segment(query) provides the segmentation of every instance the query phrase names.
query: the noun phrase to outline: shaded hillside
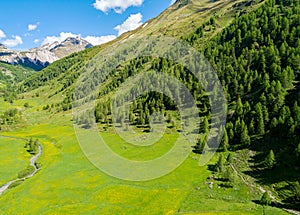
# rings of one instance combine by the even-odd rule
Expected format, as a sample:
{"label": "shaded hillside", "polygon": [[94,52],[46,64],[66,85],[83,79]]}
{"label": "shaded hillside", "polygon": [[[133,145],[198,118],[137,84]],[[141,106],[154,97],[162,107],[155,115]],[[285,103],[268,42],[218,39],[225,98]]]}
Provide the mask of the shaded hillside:
{"label": "shaded hillside", "polygon": [[[256,178],[259,182],[272,186],[285,201],[299,208],[299,198],[300,138],[300,88],[299,84],[300,78],[300,5],[299,1],[270,0],[264,5],[250,14],[243,15],[210,42],[207,47],[203,50],[206,56],[216,69],[226,91],[230,112],[233,113],[226,126],[226,140],[228,136],[231,151],[246,148],[256,151],[256,155],[250,160],[253,171],[247,172]],[[197,44],[197,40],[201,38],[205,26],[201,26],[195,34],[195,40],[191,40],[192,44]]]}

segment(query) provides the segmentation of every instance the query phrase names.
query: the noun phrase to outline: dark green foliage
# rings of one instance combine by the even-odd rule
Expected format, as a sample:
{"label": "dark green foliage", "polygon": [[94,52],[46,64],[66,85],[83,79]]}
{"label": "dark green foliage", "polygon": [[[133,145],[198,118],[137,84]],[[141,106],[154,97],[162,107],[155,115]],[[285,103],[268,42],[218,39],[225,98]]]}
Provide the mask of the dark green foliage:
{"label": "dark green foliage", "polygon": [[227,160],[228,163],[231,164],[234,162],[234,157],[232,153],[229,153],[226,160]]}
{"label": "dark green foliage", "polygon": [[20,82],[34,74],[34,71],[30,69],[20,66],[16,66],[0,62],[0,96],[2,96],[3,97],[5,101],[12,103],[15,98],[17,94],[16,91],[16,87],[15,85]]}
{"label": "dark green foliage", "polygon": [[263,196],[261,197],[260,204],[268,206],[269,205],[271,205],[272,201],[272,200],[269,194],[267,193],[269,192],[264,192]]}
{"label": "dark green foliage", "polygon": [[296,154],[299,159],[300,157],[300,144],[299,142],[298,146],[295,151],[296,151]]}
{"label": "dark green foliage", "polygon": [[273,150],[270,150],[270,151],[265,160],[264,164],[266,168],[271,169],[273,168],[276,162],[275,156]]}
{"label": "dark green foliage", "polygon": [[[226,28],[210,41],[205,41],[205,45],[197,44],[205,34],[217,25],[216,20],[212,18],[202,25],[195,28],[195,32],[193,32],[186,37],[186,41],[199,48],[216,70],[225,91],[228,103],[229,115],[221,145],[222,150],[233,150],[241,148],[250,148],[260,156],[253,158],[258,163],[263,163],[266,168],[259,169],[258,177],[264,182],[269,183],[267,174],[277,176],[276,172],[288,168],[292,176],[297,177],[298,173],[300,157],[300,109],[298,105],[300,101],[300,8],[299,0],[282,1],[284,0],[269,0],[253,12],[238,15],[231,25]],[[109,74],[106,81],[101,87],[94,113],[88,111],[81,116],[77,116],[74,121],[86,128],[93,126],[92,116],[96,116],[96,122],[107,125],[112,123],[109,97],[129,78],[139,73],[152,70],[168,73],[184,83],[191,92],[197,102],[200,114],[203,118],[200,129],[202,133],[207,134],[210,127],[210,114],[208,98],[204,93],[202,87],[186,68],[164,59],[154,59],[150,57],[140,57],[118,67]],[[73,94],[72,92],[73,86],[84,66],[92,66],[86,63],[98,52],[96,48],[70,56],[51,65],[40,73],[25,81],[18,89],[22,92],[29,91],[52,81],[56,81],[62,84],[53,95],[64,91],[65,96],[63,101],[59,104],[62,110],[67,111],[72,107]],[[167,118],[168,127],[172,129],[177,126],[178,111],[172,99],[162,94],[153,92],[141,95],[132,101],[127,120],[121,112],[116,119],[117,123],[123,124],[127,122],[138,127],[148,127],[151,114],[159,112]],[[223,173],[223,177],[230,180],[232,174],[229,166],[225,164],[224,158],[220,156],[215,168],[219,173]],[[199,141],[193,152],[200,153],[204,145],[203,141]],[[279,179],[272,177],[273,182],[279,182],[293,180],[289,177]],[[101,80],[99,72],[95,74],[95,80]],[[262,204],[268,204],[266,193]],[[89,83],[88,90],[93,89],[93,83]],[[232,163],[233,158],[228,157],[228,162]],[[134,86],[133,91],[137,90],[138,86]],[[50,109],[49,105],[44,108]],[[147,78],[151,80],[150,74]],[[282,190],[292,188],[286,187]]]}
{"label": "dark green foliage", "polygon": [[11,109],[6,111],[1,115],[0,116],[0,126],[3,125],[11,125],[17,122],[21,119],[21,115],[20,111],[19,111],[16,109]]}
{"label": "dark green foliage", "polygon": [[300,186],[299,181],[292,183],[292,190],[294,195],[293,197],[294,201],[299,203],[300,201]]}
{"label": "dark green foliage", "polygon": [[223,151],[227,151],[229,147],[229,141],[227,133],[227,131],[225,128],[223,138],[221,142],[221,145],[220,146]]}
{"label": "dark green foliage", "polygon": [[[260,170],[257,176],[268,183],[268,177],[274,173],[276,175],[272,179],[273,183],[292,180],[300,177],[297,171],[300,167],[299,151],[300,133],[299,119],[300,119],[299,103],[300,88],[299,84],[300,78],[300,12],[300,2],[296,0],[286,1],[268,1],[257,9],[250,13],[244,14],[234,20],[231,25],[219,34],[203,48],[200,48],[216,70],[226,92],[230,114],[226,127],[227,134],[229,141],[230,149],[249,148],[262,154],[269,152],[265,157],[256,157],[255,162],[263,162],[266,170]],[[197,48],[197,42],[203,36],[201,30],[187,40]],[[289,176],[280,177],[275,173],[287,168],[289,169]],[[280,190],[289,189],[288,185]],[[254,172],[257,171],[254,166]]]}
{"label": "dark green foliage", "polygon": [[219,157],[218,161],[215,167],[215,170],[220,173],[224,171],[224,159],[222,154],[220,154]]}
{"label": "dark green foliage", "polygon": [[34,172],[34,167],[33,166],[29,166],[24,170],[20,171],[18,174],[18,178],[20,179],[24,178],[28,176]]}
{"label": "dark green foliage", "polygon": [[193,152],[199,154],[203,153],[204,147],[205,149],[206,142],[206,138],[203,139],[205,140],[200,140],[202,139],[198,140],[198,141],[195,147],[194,148]]}
{"label": "dark green foliage", "polygon": [[38,152],[39,147],[39,143],[38,139],[34,140],[31,137],[31,139],[27,141],[24,147],[25,148],[26,148],[29,153],[33,155],[36,155]]}
{"label": "dark green foliage", "polygon": [[26,102],[25,104],[24,102],[24,107],[27,108],[31,107],[30,106],[28,102]]}

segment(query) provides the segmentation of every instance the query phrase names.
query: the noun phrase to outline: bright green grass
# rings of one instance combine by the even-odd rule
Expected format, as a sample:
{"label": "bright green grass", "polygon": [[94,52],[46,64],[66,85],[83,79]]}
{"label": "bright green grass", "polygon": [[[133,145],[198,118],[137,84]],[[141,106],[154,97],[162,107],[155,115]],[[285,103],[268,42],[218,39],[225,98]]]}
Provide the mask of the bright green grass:
{"label": "bright green grass", "polygon": [[[169,214],[179,213],[194,214],[221,212],[221,214],[242,214],[247,212],[253,214],[261,214],[262,208],[251,202],[256,199],[257,194],[251,194],[249,188],[238,182],[237,189],[231,189],[215,188],[211,191],[206,183],[211,172],[207,170],[207,166],[199,167],[197,160],[192,159],[193,154],[177,169],[168,175],[158,179],[146,182],[133,182],[123,181],[109,176],[103,173],[91,164],[85,157],[79,148],[72,126],[38,125],[14,132],[6,133],[6,135],[21,137],[30,137],[39,138],[43,145],[43,155],[39,160],[43,165],[41,171],[36,175],[19,186],[6,192],[0,199],[2,214],[102,214]],[[103,135],[108,140],[108,144],[114,151],[122,153],[122,144],[119,138],[107,133]],[[132,150],[132,157],[144,159],[145,154],[140,154]],[[281,214],[280,209],[266,208],[272,214]],[[11,202],[18,202],[18,207],[13,206]],[[164,152],[167,148],[156,148]],[[216,157],[210,162],[215,164]],[[115,145],[120,141],[120,146]],[[195,189],[200,186],[200,191]]]}
{"label": "bright green grass", "polygon": [[[25,181],[22,185],[15,188],[8,192],[0,199],[1,205],[5,205],[2,209],[6,214],[27,213],[51,213],[55,212],[60,213],[66,212],[73,213],[80,211],[92,214],[107,214],[108,212],[122,214],[164,214],[171,211],[175,211],[182,200],[187,194],[193,180],[200,177],[206,178],[208,173],[205,167],[199,168],[196,161],[189,159],[176,171],[160,179],[148,182],[127,182],[112,178],[102,173],[87,160],[82,153],[76,140],[72,127],[61,127],[40,125],[10,134],[20,136],[30,136],[42,138],[47,141],[47,136],[51,137],[52,141],[55,139],[56,143],[62,146],[58,149],[51,149],[58,154],[48,155],[46,150],[44,156],[40,160],[42,164],[46,163],[38,174],[29,180]],[[13,207],[8,203],[13,200],[19,202],[19,207]],[[195,167],[198,171],[193,171]],[[34,198],[30,198],[31,194]]]}
{"label": "bright green grass", "polygon": [[4,185],[5,184],[9,181],[17,178],[18,174],[18,172],[24,169],[29,165],[29,161],[30,157],[29,155],[24,148],[24,141],[16,139],[9,138],[5,138],[0,136],[0,156],[1,160],[0,171],[0,186]]}
{"label": "bright green grass", "polygon": [[287,214],[287,213],[279,209],[271,207],[265,207],[265,209],[261,206],[254,203],[253,200],[259,200],[262,195],[255,192],[251,192],[251,191],[246,185],[239,181],[238,183],[235,183],[234,188],[225,188],[219,187],[216,183],[213,189],[208,188],[207,184],[203,183],[199,183],[199,189],[193,189],[183,203],[182,203],[180,212],[183,214],[188,214],[192,212],[196,212],[200,214],[204,213],[211,214],[215,213],[226,214],[262,214],[263,210],[265,210],[265,213],[274,215],[277,214]]}
{"label": "bright green grass", "polygon": [[6,102],[4,102],[4,100],[1,96],[0,98],[0,105],[1,103],[0,108],[0,114],[9,109],[13,106],[12,105]]}

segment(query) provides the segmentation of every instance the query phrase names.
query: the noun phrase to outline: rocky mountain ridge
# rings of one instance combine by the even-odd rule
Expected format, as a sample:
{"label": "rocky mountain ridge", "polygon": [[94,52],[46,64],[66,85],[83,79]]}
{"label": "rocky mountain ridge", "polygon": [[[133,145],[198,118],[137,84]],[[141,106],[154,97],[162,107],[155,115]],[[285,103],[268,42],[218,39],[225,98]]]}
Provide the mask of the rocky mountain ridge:
{"label": "rocky mountain ridge", "polygon": [[46,67],[50,64],[54,62],[75,52],[78,52],[93,46],[90,43],[81,38],[70,37],[65,40],[61,42],[55,42],[51,44],[46,44],[36,48],[31,49],[27,51],[15,51],[11,50],[4,46],[5,45],[0,44],[0,61],[15,65],[20,65],[31,68],[38,71]]}

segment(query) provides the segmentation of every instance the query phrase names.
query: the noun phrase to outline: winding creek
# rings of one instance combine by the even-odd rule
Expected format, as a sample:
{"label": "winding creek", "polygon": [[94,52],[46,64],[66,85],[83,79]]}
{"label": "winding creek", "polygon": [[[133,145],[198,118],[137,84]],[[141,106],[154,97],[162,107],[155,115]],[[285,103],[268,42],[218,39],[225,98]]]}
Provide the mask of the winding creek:
{"label": "winding creek", "polygon": [[37,154],[30,159],[30,166],[34,167],[34,171],[29,175],[23,178],[20,178],[10,181],[1,187],[0,188],[0,196],[8,189],[10,185],[14,183],[14,182],[23,181],[32,177],[39,171],[38,167],[36,166],[36,162],[38,158],[42,155],[42,149],[41,145],[39,145],[38,152]]}

